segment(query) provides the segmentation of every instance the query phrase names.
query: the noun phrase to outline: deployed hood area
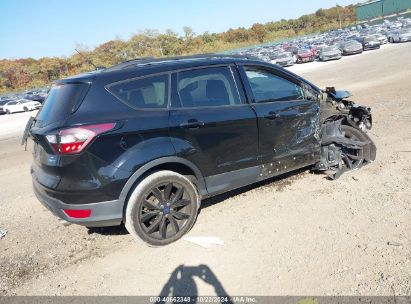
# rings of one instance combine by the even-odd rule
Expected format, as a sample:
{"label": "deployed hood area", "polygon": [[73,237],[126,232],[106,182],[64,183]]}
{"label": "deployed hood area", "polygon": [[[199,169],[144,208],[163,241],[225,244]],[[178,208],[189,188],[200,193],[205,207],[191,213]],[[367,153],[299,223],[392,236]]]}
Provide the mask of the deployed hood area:
{"label": "deployed hood area", "polygon": [[376,146],[366,132],[372,128],[372,121],[371,108],[359,105],[348,99],[353,95],[347,91],[338,91],[333,87],[327,87],[320,95],[319,101],[320,107],[321,133],[321,143],[322,147],[321,154],[321,161],[317,164],[316,169],[330,172],[329,177],[336,180],[344,171],[356,169],[367,163],[374,161],[376,157]]}
{"label": "deployed hood area", "polygon": [[351,97],[353,95],[348,91],[336,91],[334,87],[327,87],[325,91],[332,99],[336,101],[340,101],[343,99]]}

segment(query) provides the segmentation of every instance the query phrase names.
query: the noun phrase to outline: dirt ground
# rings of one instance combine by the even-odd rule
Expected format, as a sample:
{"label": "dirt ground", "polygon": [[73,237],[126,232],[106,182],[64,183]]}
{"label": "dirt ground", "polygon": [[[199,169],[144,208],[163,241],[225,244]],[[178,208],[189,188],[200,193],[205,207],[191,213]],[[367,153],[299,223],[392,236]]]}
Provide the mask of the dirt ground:
{"label": "dirt ground", "polygon": [[0,116],[0,228],[7,229],[8,233],[0,242],[0,295],[158,295],[162,294],[223,295],[411,295],[411,92],[411,43],[398,45],[388,45],[379,50],[326,63],[315,63],[296,66],[290,69],[322,87],[333,85],[353,92],[355,102],[373,107],[374,127],[369,134],[377,146],[377,161],[357,171],[346,173],[338,181],[327,181],[324,175],[303,171],[286,178],[273,180],[224,195],[205,202],[197,221],[189,236],[214,236],[222,240],[225,245],[216,245],[206,249],[183,239],[164,248],[150,248],[133,240],[123,228],[90,229],[73,225],[65,227],[34,198],[29,171],[31,154],[18,145],[19,136],[29,115],[26,113]]}

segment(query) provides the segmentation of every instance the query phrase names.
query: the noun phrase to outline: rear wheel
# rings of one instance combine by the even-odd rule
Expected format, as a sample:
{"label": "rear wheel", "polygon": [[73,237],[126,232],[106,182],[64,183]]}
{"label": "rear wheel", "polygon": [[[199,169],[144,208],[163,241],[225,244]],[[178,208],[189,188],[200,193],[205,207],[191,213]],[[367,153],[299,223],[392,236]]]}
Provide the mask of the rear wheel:
{"label": "rear wheel", "polygon": [[190,230],[194,224],[197,216],[200,200],[197,190],[193,182],[184,176],[171,171],[159,171],[150,175],[140,182],[132,193],[128,202],[125,219],[125,225],[130,234],[137,239],[142,241],[151,246],[161,246],[169,244],[177,240]]}
{"label": "rear wheel", "polygon": [[[363,163],[364,161],[364,155],[363,148],[357,149],[356,149],[344,147],[342,149],[342,155],[345,166],[350,169],[356,169],[360,167]],[[352,127],[346,125],[342,125],[341,130],[346,138],[357,141],[362,141],[361,131]]]}
{"label": "rear wheel", "polygon": [[7,109],[6,112],[6,114],[11,114],[10,110]]}
{"label": "rear wheel", "polygon": [[26,113],[29,109],[27,107],[24,107],[23,109]]}

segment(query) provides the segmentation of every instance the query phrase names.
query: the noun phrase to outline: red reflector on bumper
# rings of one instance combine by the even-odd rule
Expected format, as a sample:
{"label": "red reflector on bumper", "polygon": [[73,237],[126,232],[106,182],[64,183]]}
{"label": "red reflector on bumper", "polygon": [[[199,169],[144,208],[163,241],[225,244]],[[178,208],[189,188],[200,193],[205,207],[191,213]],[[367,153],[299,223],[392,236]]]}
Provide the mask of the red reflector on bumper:
{"label": "red reflector on bumper", "polygon": [[68,216],[74,218],[86,218],[90,217],[91,213],[91,209],[83,209],[81,210],[63,210],[66,214]]}

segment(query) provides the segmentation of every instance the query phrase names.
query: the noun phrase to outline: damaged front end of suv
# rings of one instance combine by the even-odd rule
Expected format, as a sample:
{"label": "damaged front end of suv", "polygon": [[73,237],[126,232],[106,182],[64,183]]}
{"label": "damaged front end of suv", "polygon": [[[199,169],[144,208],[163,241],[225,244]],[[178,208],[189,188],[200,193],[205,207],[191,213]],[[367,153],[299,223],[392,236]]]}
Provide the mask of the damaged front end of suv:
{"label": "damaged front end of suv", "polygon": [[320,161],[315,165],[315,170],[326,171],[331,179],[338,179],[345,171],[357,169],[366,164],[375,160],[376,156],[376,146],[366,133],[372,128],[372,121],[371,108],[359,105],[350,100],[351,94],[346,91],[336,91],[334,87],[329,87],[319,95],[321,131],[321,152]]}

